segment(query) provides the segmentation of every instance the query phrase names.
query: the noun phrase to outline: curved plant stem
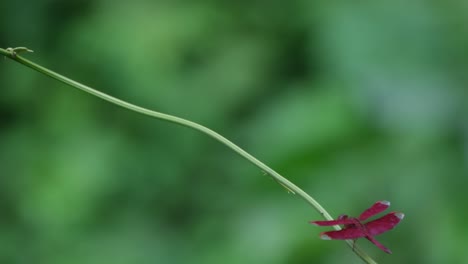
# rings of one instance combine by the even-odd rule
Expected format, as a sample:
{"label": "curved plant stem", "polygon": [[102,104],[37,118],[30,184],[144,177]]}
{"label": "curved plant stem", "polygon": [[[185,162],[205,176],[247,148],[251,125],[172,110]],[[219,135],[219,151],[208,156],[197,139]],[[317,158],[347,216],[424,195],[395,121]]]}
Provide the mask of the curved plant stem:
{"label": "curved plant stem", "polygon": [[[54,79],[81,90],[126,109],[158,119],[173,123],[193,129],[197,130],[211,137],[225,145],[241,156],[249,161],[259,168],[292,193],[298,195],[317,210],[326,220],[333,220],[329,213],[314,199],[297,186],[263,163],[230,141],[216,132],[206,127],[194,122],[182,118],[154,111],[129,103],[106,94],[68,78],[50,70],[32,62],[18,55],[17,52],[22,52],[31,51],[25,48],[16,48],[0,49],[0,54],[35,70]],[[367,263],[377,263],[349,239],[345,241],[362,260]],[[335,230],[341,230],[340,226],[334,226]]]}

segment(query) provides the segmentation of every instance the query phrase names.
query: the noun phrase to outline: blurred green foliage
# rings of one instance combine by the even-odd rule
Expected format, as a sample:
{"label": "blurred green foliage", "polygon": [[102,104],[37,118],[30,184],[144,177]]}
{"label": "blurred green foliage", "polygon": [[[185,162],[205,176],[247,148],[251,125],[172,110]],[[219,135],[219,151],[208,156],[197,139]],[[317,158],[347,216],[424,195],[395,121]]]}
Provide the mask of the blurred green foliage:
{"label": "blurred green foliage", "polygon": [[[346,3],[323,1],[142,1],[76,0],[1,1],[0,47],[27,46],[36,52],[26,57],[62,74],[132,103],[199,122],[223,134],[306,190],[334,215],[344,213],[356,215],[377,200],[391,200],[393,210],[403,211],[407,217],[396,229],[377,238],[395,253],[388,256],[365,240],[358,243],[380,263],[468,263],[467,245],[468,129],[467,117],[468,5],[465,1],[415,2],[401,1]],[[325,229],[311,226],[306,221],[321,218],[314,210],[222,145],[196,132],[129,112],[67,87],[9,60],[0,60],[0,263],[88,264],[101,263],[361,263],[343,242],[318,240],[318,233]]]}

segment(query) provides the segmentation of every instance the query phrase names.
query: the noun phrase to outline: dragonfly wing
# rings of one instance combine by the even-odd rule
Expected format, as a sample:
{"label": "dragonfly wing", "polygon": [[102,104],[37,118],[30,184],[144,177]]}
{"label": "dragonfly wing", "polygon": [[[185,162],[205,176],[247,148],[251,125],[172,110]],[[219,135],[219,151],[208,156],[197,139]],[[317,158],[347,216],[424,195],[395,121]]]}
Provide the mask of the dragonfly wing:
{"label": "dragonfly wing", "polygon": [[355,239],[366,236],[365,232],[362,230],[356,227],[350,227],[337,231],[333,231],[323,232],[320,234],[320,238],[324,240],[333,240],[331,239],[340,240],[351,239]]}
{"label": "dragonfly wing", "polygon": [[390,206],[390,202],[386,201],[377,201],[377,202],[373,204],[370,208],[366,209],[359,217],[359,220],[363,221],[374,215],[375,215],[385,210]]}
{"label": "dragonfly wing", "polygon": [[367,239],[381,249],[385,252],[389,254],[392,254],[392,252],[387,248],[375,239],[374,238],[370,236],[366,236]]}
{"label": "dragonfly wing", "polygon": [[404,218],[404,214],[400,212],[392,212],[382,217],[375,220],[369,222],[365,224],[366,229],[370,236],[373,236],[378,235],[392,229]]}
{"label": "dragonfly wing", "polygon": [[349,225],[354,223],[354,220],[353,220],[346,215],[341,215],[335,220],[316,221],[310,221],[310,223],[319,226],[325,226],[342,225]]}

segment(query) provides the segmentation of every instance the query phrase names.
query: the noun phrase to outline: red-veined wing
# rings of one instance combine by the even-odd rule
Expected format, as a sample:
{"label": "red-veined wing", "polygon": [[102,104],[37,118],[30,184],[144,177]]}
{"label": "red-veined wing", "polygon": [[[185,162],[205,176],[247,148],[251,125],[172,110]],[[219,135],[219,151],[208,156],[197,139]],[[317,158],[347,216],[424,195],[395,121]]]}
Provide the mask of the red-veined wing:
{"label": "red-veined wing", "polygon": [[314,221],[310,221],[310,223],[319,226],[326,226],[341,225],[345,225],[354,224],[355,222],[355,220],[351,218],[347,218],[349,217],[346,215],[341,215],[335,220]]}
{"label": "red-veined wing", "polygon": [[381,249],[385,252],[389,254],[392,254],[392,252],[387,248],[375,239],[372,237],[366,236],[367,239]]}
{"label": "red-veined wing", "polygon": [[359,220],[363,221],[374,215],[375,215],[385,210],[390,206],[390,202],[386,201],[377,201],[377,202],[373,204],[370,208],[366,209],[359,217]]}
{"label": "red-veined wing", "polygon": [[324,240],[328,240],[335,239],[340,240],[351,239],[355,239],[366,236],[365,232],[361,229],[354,226],[355,227],[350,227],[337,231],[333,231],[323,232],[320,234],[320,238]]}
{"label": "red-veined wing", "polygon": [[375,220],[369,222],[365,224],[365,226],[369,235],[373,236],[378,235],[392,229],[404,218],[404,214],[400,212],[390,212],[390,213],[382,217]]}

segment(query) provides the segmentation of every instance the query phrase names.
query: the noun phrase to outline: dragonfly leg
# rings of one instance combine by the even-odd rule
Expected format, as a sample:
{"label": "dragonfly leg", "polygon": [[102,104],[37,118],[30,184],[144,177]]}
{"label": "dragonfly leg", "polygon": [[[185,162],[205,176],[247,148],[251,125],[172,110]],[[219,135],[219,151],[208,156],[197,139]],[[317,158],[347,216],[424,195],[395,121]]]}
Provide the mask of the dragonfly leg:
{"label": "dragonfly leg", "polygon": [[353,239],[352,242],[353,240],[353,245],[352,250],[355,251],[355,247],[357,239]]}

